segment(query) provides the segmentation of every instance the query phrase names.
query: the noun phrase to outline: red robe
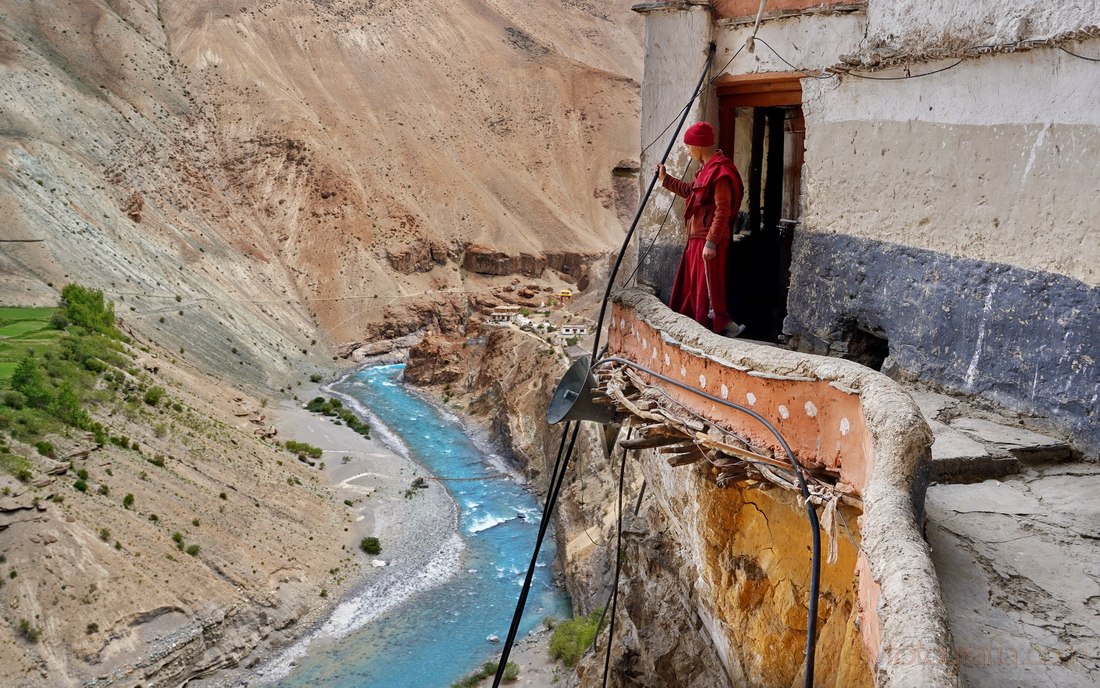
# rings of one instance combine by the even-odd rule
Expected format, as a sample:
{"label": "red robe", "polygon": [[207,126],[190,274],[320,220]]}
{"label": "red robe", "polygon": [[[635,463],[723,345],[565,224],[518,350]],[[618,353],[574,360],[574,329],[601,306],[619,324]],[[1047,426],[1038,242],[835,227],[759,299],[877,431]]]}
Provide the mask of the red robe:
{"label": "red robe", "polygon": [[[733,161],[718,150],[689,184],[666,174],[664,187],[686,199],[685,223],[688,229],[688,239],[672,289],[669,305],[674,311],[688,316],[714,332],[719,332],[732,320],[727,312],[726,295],[727,262],[730,236],[730,221],[741,204],[743,193],[743,183]],[[709,261],[703,261],[702,254],[706,241],[710,241],[715,245],[716,257]]]}

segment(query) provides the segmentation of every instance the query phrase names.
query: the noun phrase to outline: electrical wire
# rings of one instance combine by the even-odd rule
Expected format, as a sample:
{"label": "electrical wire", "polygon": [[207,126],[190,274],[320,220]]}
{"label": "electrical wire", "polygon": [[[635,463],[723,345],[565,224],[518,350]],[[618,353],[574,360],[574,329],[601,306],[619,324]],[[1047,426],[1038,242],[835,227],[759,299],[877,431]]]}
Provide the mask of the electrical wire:
{"label": "electrical wire", "polygon": [[927,72],[913,75],[909,74],[893,77],[878,77],[861,74],[853,71],[845,70],[838,70],[838,73],[864,79],[886,81],[895,81],[913,79],[932,75],[947,71],[958,66],[963,62],[965,58],[960,58],[954,63],[945,67]]}
{"label": "electrical wire", "polygon": [[[641,266],[649,255],[662,233],[675,202],[670,202],[668,207],[656,232],[646,248],[645,253],[640,254],[631,273],[626,280],[626,284],[634,280]],[[686,178],[695,159],[690,159],[681,178]]]}
{"label": "electrical wire", "polygon": [[[551,520],[551,515],[555,506],[575,444],[580,426],[580,421],[568,423],[564,426],[561,441],[544,504],[543,514],[531,559],[502,652],[493,682],[493,688],[499,688],[521,620],[536,568],[539,553]],[[566,448],[566,436],[570,437]]]}
{"label": "electrical wire", "polygon": [[[796,67],[784,57],[765,40],[754,36],[753,40],[763,44],[778,58],[789,67],[793,70],[798,71],[800,69]],[[804,74],[804,78],[810,78],[824,80],[836,78],[835,75],[818,75]]]}
{"label": "electrical wire", "polygon": [[804,687],[813,688],[814,662],[816,646],[817,611],[819,592],[820,570],[820,525],[802,469],[789,445],[777,428],[761,415],[747,407],[711,395],[645,367],[633,361],[616,356],[612,356],[599,360],[590,367],[590,371],[600,366],[612,363],[619,363],[643,372],[655,378],[716,403],[746,414],[755,419],[767,428],[784,450],[797,478],[811,528],[812,544],[810,595],[808,608],[807,637],[805,656]]}
{"label": "electrical wire", "polygon": [[[702,86],[698,87],[690,100],[677,113],[673,118],[657,136],[657,137],[643,148],[640,155],[644,155],[651,147],[657,143],[674,123],[687,111],[698,96],[699,92],[702,88],[708,88],[718,78],[740,53],[744,48],[744,46],[740,46],[718,72]],[[708,59],[708,66],[707,73],[709,73],[710,59]]]}
{"label": "electrical wire", "polygon": [[629,452],[624,450],[620,466],[618,493],[618,515],[616,549],[616,563],[611,595],[611,605],[608,640],[607,644],[603,674],[602,686],[606,688],[609,672],[612,644],[614,636],[619,582],[622,565],[623,502],[624,492],[626,459]]}
{"label": "electrical wire", "polygon": [[1063,46],[1059,45],[1059,49],[1076,58],[1092,62],[1100,62],[1100,58],[1097,58],[1081,55],[1071,51]]}
{"label": "electrical wire", "polygon": [[[608,278],[600,309],[595,331],[591,360],[597,360],[604,319],[606,315],[608,301],[624,257],[642,214],[655,186],[658,179],[658,173],[655,171],[643,196],[617,256]],[[707,64],[697,84],[692,98],[692,102],[697,98],[710,71],[711,65],[717,46],[712,42],[708,49]],[[671,137],[663,155],[660,160],[663,164],[667,159],[690,110],[690,102],[683,109],[675,134]]]}

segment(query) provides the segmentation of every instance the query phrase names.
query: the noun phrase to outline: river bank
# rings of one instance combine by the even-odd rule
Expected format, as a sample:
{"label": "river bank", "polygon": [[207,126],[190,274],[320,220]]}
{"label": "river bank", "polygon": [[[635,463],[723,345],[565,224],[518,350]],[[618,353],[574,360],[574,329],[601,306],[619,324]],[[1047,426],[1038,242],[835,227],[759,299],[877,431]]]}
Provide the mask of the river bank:
{"label": "river bank", "polygon": [[[336,499],[349,507],[354,519],[341,546],[356,563],[359,573],[346,580],[333,580],[327,599],[340,601],[316,606],[308,618],[286,630],[268,646],[284,646],[245,662],[252,669],[230,682],[206,685],[258,686],[275,683],[287,675],[306,654],[330,652],[340,638],[394,608],[419,591],[439,585],[458,572],[464,544],[458,533],[458,505],[441,483],[430,478],[426,469],[411,458],[403,442],[352,398],[335,389],[340,383],[298,391],[301,401],[323,394],[336,397],[372,422],[372,437],[368,440],[329,418],[306,411],[299,402],[285,402],[273,410],[280,439],[293,439],[319,447],[324,452],[318,462]],[[512,657],[521,664],[521,685],[539,685],[553,673],[547,654],[548,632],[522,639]],[[363,537],[379,537],[383,551],[374,557],[358,551]],[[461,423],[478,446],[487,447],[488,437],[466,423]],[[413,488],[413,482],[423,478],[428,488]],[[447,410],[439,409],[453,420],[462,422]],[[403,433],[417,430],[403,426]],[[295,628],[300,637],[291,640]]]}

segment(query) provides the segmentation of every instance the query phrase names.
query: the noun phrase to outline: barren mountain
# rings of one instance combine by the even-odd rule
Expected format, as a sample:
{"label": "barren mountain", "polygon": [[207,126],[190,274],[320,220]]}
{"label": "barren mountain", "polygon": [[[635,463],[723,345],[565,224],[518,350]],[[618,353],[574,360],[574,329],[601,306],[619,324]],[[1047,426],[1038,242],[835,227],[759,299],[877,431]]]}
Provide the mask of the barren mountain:
{"label": "barren mountain", "polygon": [[273,389],[287,385],[312,357],[318,363],[340,345],[432,327],[455,327],[468,293],[502,283],[512,271],[576,280],[622,234],[621,214],[630,211],[630,185],[611,171],[636,155],[640,25],[626,3],[565,0],[537,5],[515,0],[399,1],[306,0],[161,2],[152,0],[8,1],[0,9],[0,201],[4,239],[38,239],[38,243],[6,243],[0,262],[0,301],[52,305],[62,283],[78,280],[119,301],[119,315],[135,330],[207,370]]}
{"label": "barren mountain", "polygon": [[[146,408],[138,401],[103,405],[92,414],[119,436],[118,446],[101,446],[75,430],[55,439],[58,462],[6,437],[5,449],[28,457],[29,477],[0,474],[0,559],[6,575],[2,637],[5,685],[173,685],[235,665],[241,658],[283,640],[356,579],[347,552],[347,510],[309,467],[279,447],[263,425],[265,401],[290,396],[311,374],[332,372],[332,357],[357,343],[434,329],[453,334],[498,300],[572,284],[583,292],[590,268],[617,245],[636,193],[633,180],[612,173],[636,158],[641,26],[625,1],[555,0],[534,5],[516,0],[275,0],[251,3],[210,0],[9,0],[0,4],[0,304],[55,306],[63,285],[74,281],[106,293],[139,361],[120,378],[136,396],[140,385],[164,385],[173,404]],[[541,287],[513,296],[504,287],[518,280]],[[73,490],[71,481],[85,474],[93,491]]]}

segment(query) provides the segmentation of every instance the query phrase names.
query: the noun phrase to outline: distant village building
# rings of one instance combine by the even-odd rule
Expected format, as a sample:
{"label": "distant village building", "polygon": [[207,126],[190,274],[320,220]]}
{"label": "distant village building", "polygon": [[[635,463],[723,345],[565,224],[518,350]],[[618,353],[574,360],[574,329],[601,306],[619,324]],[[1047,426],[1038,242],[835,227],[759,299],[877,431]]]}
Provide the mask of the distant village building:
{"label": "distant village building", "polygon": [[569,325],[564,325],[560,328],[559,333],[563,338],[566,338],[576,336],[588,336],[588,326],[579,324],[571,324]]}
{"label": "distant village building", "polygon": [[495,307],[490,315],[490,323],[498,325],[507,324],[518,316],[520,311],[519,306],[509,305]]}

